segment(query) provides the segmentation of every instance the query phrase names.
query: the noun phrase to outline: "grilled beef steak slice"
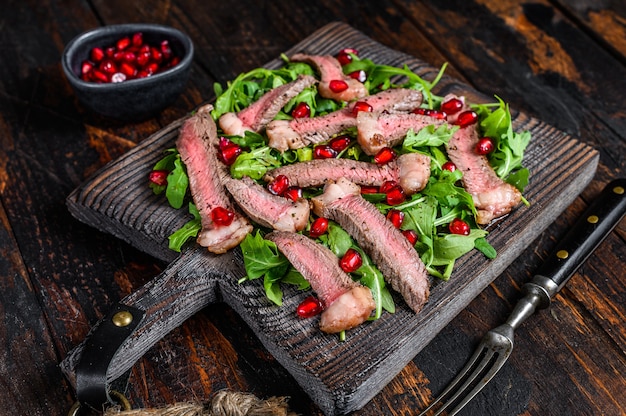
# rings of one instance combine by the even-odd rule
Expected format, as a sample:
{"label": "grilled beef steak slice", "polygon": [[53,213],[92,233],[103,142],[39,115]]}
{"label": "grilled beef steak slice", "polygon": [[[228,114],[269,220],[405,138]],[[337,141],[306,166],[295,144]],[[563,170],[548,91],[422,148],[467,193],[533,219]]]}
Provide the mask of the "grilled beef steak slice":
{"label": "grilled beef steak slice", "polygon": [[[294,149],[304,147],[310,144],[315,144],[329,140],[332,136],[340,133],[351,127],[356,127],[357,123],[354,111],[355,101],[343,109],[332,112],[325,115],[311,118],[298,118],[291,120],[273,120],[267,126],[267,133],[269,140],[269,146],[283,152],[289,148]],[[373,112],[386,112],[393,113],[412,110],[421,104],[423,97],[420,91],[399,88],[385,90],[374,95],[365,97],[359,100],[370,105]]]}
{"label": "grilled beef steak slice", "polygon": [[399,156],[396,160],[381,166],[372,163],[347,159],[316,159],[284,166],[268,171],[264,177],[265,181],[269,182],[281,175],[287,176],[291,185],[302,187],[311,187],[322,186],[328,181],[336,181],[343,177],[361,186],[380,186],[386,181],[397,181],[408,195],[412,194],[422,189],[426,184],[430,176],[430,157],[416,153],[410,153]]}
{"label": "grilled beef steak slice", "polygon": [[[321,77],[318,87],[318,91],[322,97],[342,101],[350,101],[364,97],[368,95],[368,91],[362,83],[355,79],[349,77],[343,73],[341,65],[335,57],[328,55],[318,55],[296,54],[289,59],[295,62],[304,62],[309,64],[316,68]],[[334,92],[331,86],[332,81],[343,81],[348,85],[346,90]]]}
{"label": "grilled beef steak slice", "polygon": [[447,153],[451,160],[463,174],[462,180],[466,191],[472,195],[477,212],[477,223],[483,225],[487,224],[494,219],[506,214],[521,202],[521,194],[518,189],[500,179],[490,165],[486,156],[478,154],[475,150],[480,137],[476,124],[459,129],[453,136],[447,144]]}
{"label": "grilled beef steak slice", "polygon": [[315,84],[317,81],[314,77],[307,75],[299,75],[296,80],[273,89],[269,91],[256,101],[236,114],[231,112],[223,114],[219,120],[219,125],[226,135],[233,135],[244,136],[245,131],[259,132],[267,125],[292,98],[308,87]]}
{"label": "grilled beef steak slice", "polygon": [[425,267],[418,254],[406,237],[387,220],[374,205],[364,200],[360,195],[360,187],[345,179],[340,179],[335,183],[327,184],[322,195],[312,198],[314,212],[318,215],[334,220],[342,226],[349,234],[353,236],[363,250],[371,257],[393,289],[400,293],[413,311],[419,312],[427,301],[429,294],[429,282]]}
{"label": "grilled beef steak slice", "polygon": [[[220,254],[238,245],[252,229],[247,219],[235,211],[234,207],[224,188],[224,180],[230,176],[226,167],[217,157],[217,145],[218,141],[215,124],[210,113],[213,107],[209,104],[199,108],[195,115],[184,121],[176,146],[187,169],[190,190],[201,217],[202,228],[196,241],[202,246],[207,247],[209,251]],[[223,207],[236,213],[231,225],[216,225],[211,218],[211,211],[217,207]]]}
{"label": "grilled beef steak slice", "polygon": [[327,248],[307,237],[296,233],[275,231],[266,235],[265,238],[275,243],[279,249],[310,284],[322,303],[325,309],[321,316],[320,328],[323,332],[336,333],[356,327],[368,319],[374,309],[375,305],[370,289],[355,282],[340,268],[337,257]]}
{"label": "grilled beef steak slice", "polygon": [[295,202],[289,199],[280,196],[274,195],[248,177],[243,177],[241,180],[233,179],[226,181],[225,185],[233,198],[238,205],[247,215],[251,220],[265,227],[281,231],[299,231],[305,228],[308,222],[310,209],[308,201],[302,199]]}
{"label": "grilled beef steak slice", "polygon": [[416,132],[429,125],[440,125],[445,123],[445,121],[437,119],[424,115],[410,113],[404,114],[400,113],[396,114],[365,112],[359,112],[357,116],[357,138],[358,142],[366,153],[370,155],[374,155],[384,147],[392,147],[401,142],[410,129]]}

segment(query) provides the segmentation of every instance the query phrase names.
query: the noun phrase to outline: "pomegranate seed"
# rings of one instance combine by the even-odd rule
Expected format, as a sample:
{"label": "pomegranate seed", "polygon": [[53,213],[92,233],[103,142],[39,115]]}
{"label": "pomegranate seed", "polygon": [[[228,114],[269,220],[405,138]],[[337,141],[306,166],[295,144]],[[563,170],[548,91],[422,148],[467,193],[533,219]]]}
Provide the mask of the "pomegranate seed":
{"label": "pomegranate seed", "polygon": [[131,42],[131,40],[129,37],[125,37],[120,39],[116,42],[116,46],[117,50],[123,50],[130,46]]}
{"label": "pomegranate seed", "polygon": [[275,195],[283,195],[289,187],[289,180],[287,176],[283,175],[279,175],[271,181],[268,185],[269,192]]}
{"label": "pomegranate seed", "polygon": [[349,273],[353,272],[357,270],[361,267],[362,263],[362,258],[359,252],[351,248],[346,251],[346,252],[342,257],[339,262],[340,266],[344,272]]}
{"label": "pomegranate seed", "polygon": [[94,69],[91,73],[94,81],[99,82],[106,83],[110,81],[110,79],[108,75],[104,72],[98,69]]}
{"label": "pomegranate seed", "polygon": [[117,83],[125,81],[127,78],[127,77],[124,73],[120,72],[117,72],[111,76],[111,83]]}
{"label": "pomegranate seed", "polygon": [[232,165],[235,161],[242,151],[241,147],[235,143],[224,137],[220,137],[219,145],[220,151],[219,155],[221,160],[227,165]]}
{"label": "pomegranate seed", "polygon": [[396,154],[394,150],[388,147],[383,147],[374,157],[374,161],[379,165],[383,165],[390,162],[391,161],[396,157]]}
{"label": "pomegranate seed", "polygon": [[409,241],[412,244],[410,245],[415,245],[418,240],[418,235],[414,230],[408,229],[410,230],[403,230],[402,233]]}
{"label": "pomegranate seed", "polygon": [[116,51],[115,47],[112,46],[110,47],[105,48],[104,53],[105,51],[105,56],[108,58],[113,58],[114,55]]}
{"label": "pomegranate seed", "polygon": [[394,226],[396,228],[400,228],[401,225],[405,214],[401,211],[396,209],[390,209],[387,214],[386,217]]}
{"label": "pomegranate seed", "polygon": [[381,193],[386,193],[393,189],[394,187],[398,186],[398,183],[396,181],[390,180],[388,181],[386,181],[380,186],[379,191]]}
{"label": "pomegranate seed", "polygon": [[317,145],[314,149],[313,154],[313,158],[316,159],[324,159],[333,158],[337,156],[337,152],[329,145]]}
{"label": "pomegranate seed", "polygon": [[163,56],[162,52],[158,49],[154,47],[153,46],[150,50],[151,56],[153,61],[160,63],[162,61],[163,57]]}
{"label": "pomegranate seed", "polygon": [[364,83],[367,79],[367,73],[363,70],[358,70],[348,74],[349,77],[357,80],[362,83]]}
{"label": "pomegranate seed", "polygon": [[138,47],[142,46],[143,44],[143,33],[139,32],[137,32],[133,34],[132,39],[132,45]]}
{"label": "pomegranate seed", "polygon": [[440,120],[446,119],[447,115],[446,113],[441,111],[429,109],[422,108],[418,108],[412,111],[415,114],[424,115],[438,119],[442,119]]}
{"label": "pomegranate seed", "polygon": [[124,51],[116,51],[113,56],[113,61],[118,63],[122,61],[124,59],[125,53]]}
{"label": "pomegranate seed", "polygon": [[103,49],[99,47],[93,47],[90,53],[90,58],[93,62],[98,63],[104,59],[105,55],[105,53]]}
{"label": "pomegranate seed", "polygon": [[218,206],[211,210],[210,214],[212,220],[216,225],[221,226],[229,226],[234,219],[234,212],[227,209],[223,207]]}
{"label": "pomegranate seed", "polygon": [[88,61],[83,61],[82,65],[81,66],[81,74],[86,75],[90,73],[93,69],[94,68],[94,64],[92,62]]}
{"label": "pomegranate seed", "polygon": [[352,62],[353,58],[350,54],[358,55],[358,54],[357,50],[350,48],[345,48],[340,51],[337,55],[337,59],[340,63],[342,65],[346,65]]}
{"label": "pomegranate seed", "polygon": [[130,51],[126,51],[123,55],[123,61],[130,63],[134,63],[136,60],[137,56],[134,52]]}
{"label": "pomegranate seed", "polygon": [[137,72],[136,78],[144,78],[150,76],[150,74],[144,70],[141,70]]}
{"label": "pomegranate seed", "polygon": [[348,89],[348,84],[343,80],[331,80],[329,83],[329,87],[331,91],[335,93],[339,93],[344,91]]}
{"label": "pomegranate seed", "polygon": [[386,193],[386,201],[388,205],[397,205],[405,201],[406,197],[403,189],[398,185],[396,186],[395,186],[387,192]]}
{"label": "pomegranate seed", "polygon": [[167,170],[154,170],[150,172],[149,177],[150,182],[154,184],[159,186],[163,186],[167,184],[167,177],[169,173]]}
{"label": "pomegranate seed", "polygon": [[480,155],[486,155],[490,153],[494,150],[494,143],[492,139],[488,137],[484,137],[480,139],[476,145],[476,153]]}
{"label": "pomegranate seed", "polygon": [[463,101],[460,101],[462,100],[455,98],[453,98],[449,100],[442,103],[440,107],[441,111],[445,112],[447,114],[455,114],[459,112],[463,107]]}
{"label": "pomegranate seed", "polygon": [[309,236],[312,238],[316,238],[320,236],[325,233],[328,229],[328,219],[327,219],[323,217],[317,217],[313,222],[310,227]]}
{"label": "pomegranate seed", "polygon": [[162,54],[165,59],[169,59],[171,58],[173,53],[168,40],[163,40],[160,45],[160,49]]}
{"label": "pomegranate seed", "polygon": [[151,55],[149,51],[147,52],[139,52],[136,59],[138,65],[143,66],[144,66],[149,62]]}
{"label": "pomegranate seed", "polygon": [[157,72],[159,68],[158,63],[154,62],[150,62],[145,68],[145,71],[149,74],[151,75]]}
{"label": "pomegranate seed", "polygon": [[469,235],[470,233],[470,227],[468,223],[458,218],[454,218],[449,225],[449,229],[450,233],[460,235]]}
{"label": "pomegranate seed", "polygon": [[167,65],[169,68],[174,67],[180,63],[180,58],[176,56],[173,56],[170,61]]}
{"label": "pomegranate seed", "polygon": [[323,311],[323,306],[320,300],[313,296],[307,296],[298,306],[296,310],[297,315],[301,318],[309,318],[317,315]]}
{"label": "pomegranate seed", "polygon": [[114,74],[114,73],[118,72],[117,66],[115,64],[112,60],[106,59],[101,62],[99,66],[99,69],[104,72],[110,75]]}
{"label": "pomegranate seed", "polygon": [[357,101],[354,105],[352,111],[353,115],[357,115],[358,113],[362,111],[367,112],[371,112],[373,111],[373,107],[369,104],[367,102],[361,101]]}
{"label": "pomegranate seed", "polygon": [[447,170],[451,172],[452,172],[456,171],[457,167],[456,166],[453,162],[450,161],[443,163],[442,168],[443,170]]}
{"label": "pomegranate seed", "polygon": [[302,188],[294,186],[290,186],[292,187],[287,188],[283,194],[282,196],[283,196],[295,202],[302,198],[303,194]]}
{"label": "pomegranate seed", "polygon": [[341,135],[334,138],[330,140],[329,145],[331,148],[337,152],[340,152],[344,150],[350,145],[351,141],[352,140],[350,136],[345,135]]}
{"label": "pomegranate seed", "polygon": [[371,194],[380,193],[380,191],[379,187],[375,186],[361,186],[361,191],[360,189],[361,194]]}
{"label": "pomegranate seed", "polygon": [[471,110],[467,110],[460,113],[457,118],[456,123],[458,125],[462,128],[463,128],[476,123],[478,121],[478,117],[477,113]]}
{"label": "pomegranate seed", "polygon": [[127,77],[133,77],[137,74],[137,69],[132,65],[126,62],[123,62],[120,66],[120,72],[124,74]]}
{"label": "pomegranate seed", "polygon": [[310,115],[310,107],[307,103],[303,102],[300,102],[292,111],[291,113],[292,117],[297,118],[308,118]]}

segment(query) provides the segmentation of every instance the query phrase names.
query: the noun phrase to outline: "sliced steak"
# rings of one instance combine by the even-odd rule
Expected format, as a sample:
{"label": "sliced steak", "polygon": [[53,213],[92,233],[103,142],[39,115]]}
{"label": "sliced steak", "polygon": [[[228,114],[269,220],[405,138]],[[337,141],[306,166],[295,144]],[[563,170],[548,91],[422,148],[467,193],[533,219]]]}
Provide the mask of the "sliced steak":
{"label": "sliced steak", "polygon": [[406,114],[399,113],[395,114],[364,112],[359,112],[357,116],[357,140],[365,152],[370,155],[374,155],[384,147],[392,147],[401,142],[410,129],[416,132],[429,125],[440,125],[445,123],[445,121],[437,119],[424,115],[410,113]]}
{"label": "sliced steak", "polygon": [[297,79],[291,82],[278,87],[271,90],[249,106],[235,114],[231,112],[223,114],[219,120],[219,124],[223,132],[228,135],[235,135],[242,136],[248,131],[259,132],[272,120],[289,101],[309,86],[314,85],[317,81],[314,77],[307,75],[299,75]]}
{"label": "sliced steak", "polygon": [[[342,109],[322,116],[310,118],[299,118],[291,120],[275,120],[270,122],[267,127],[267,134],[269,138],[269,146],[278,150],[282,151],[304,147],[310,144],[315,144],[329,140],[332,136],[340,133],[349,128],[357,126],[357,121],[353,112],[354,102]],[[359,100],[372,106],[372,112],[384,112],[394,113],[413,110],[421,104],[423,98],[422,93],[416,90],[399,88],[385,90],[374,95],[365,97]]]}
{"label": "sliced steak", "polygon": [[[210,113],[213,107],[208,104],[199,109],[195,114],[184,122],[177,140],[176,146],[187,169],[190,190],[201,217],[202,229],[197,238],[198,243],[214,253],[223,253],[239,244],[252,229],[247,219],[238,213],[228,196],[224,187],[224,180],[229,177],[227,167],[218,159],[217,152],[218,139],[215,124]],[[229,226],[218,226],[211,220],[211,211],[217,207],[222,207],[235,212],[235,218]]]}
{"label": "sliced steak", "polygon": [[281,231],[299,231],[305,228],[308,222],[310,210],[308,201],[302,199],[295,202],[286,198],[272,194],[264,188],[248,177],[244,177],[240,180],[234,179],[227,180],[225,184],[227,189],[242,211],[244,211],[250,219],[259,224],[266,227]]}
{"label": "sliced steak", "polygon": [[356,327],[367,320],[376,306],[369,288],[365,287],[354,281],[340,268],[337,257],[327,248],[307,237],[296,233],[275,231],[266,235],[265,238],[275,243],[279,249],[310,284],[322,303],[325,309],[321,316],[320,329],[328,333],[336,333]]}
{"label": "sliced steak", "polygon": [[518,189],[500,179],[490,165],[486,156],[477,154],[475,149],[480,137],[476,124],[458,130],[447,143],[447,152],[450,159],[463,174],[462,180],[465,190],[472,195],[477,212],[477,224],[487,224],[494,219],[506,214],[521,202],[521,194]]}
{"label": "sliced steak", "polygon": [[[318,91],[322,97],[328,98],[340,101],[350,101],[364,97],[368,95],[368,91],[362,83],[355,79],[349,77],[343,73],[341,64],[335,57],[328,55],[318,55],[296,54],[289,59],[295,62],[304,62],[314,66],[320,75],[320,81],[318,87]],[[339,80],[344,81],[349,87],[342,92],[334,92],[330,86],[331,81],[336,81]]]}
{"label": "sliced steak", "polygon": [[265,181],[269,182],[281,175],[287,176],[291,185],[302,187],[315,187],[324,185],[328,181],[336,181],[341,178],[345,178],[361,186],[380,186],[386,181],[397,181],[409,195],[419,191],[426,185],[430,176],[430,157],[417,153],[410,153],[399,156],[396,160],[381,166],[372,163],[347,159],[316,159],[284,166],[268,171],[264,177]]}
{"label": "sliced steak", "polygon": [[400,293],[408,304],[415,312],[419,312],[426,302],[429,295],[429,283],[425,267],[418,254],[406,237],[387,220],[374,205],[364,200],[360,195],[358,186],[345,179],[340,179],[335,183],[327,184],[323,194],[312,199],[314,212],[318,215],[334,220],[342,226],[349,234],[353,236],[363,250],[371,257],[393,289]]}

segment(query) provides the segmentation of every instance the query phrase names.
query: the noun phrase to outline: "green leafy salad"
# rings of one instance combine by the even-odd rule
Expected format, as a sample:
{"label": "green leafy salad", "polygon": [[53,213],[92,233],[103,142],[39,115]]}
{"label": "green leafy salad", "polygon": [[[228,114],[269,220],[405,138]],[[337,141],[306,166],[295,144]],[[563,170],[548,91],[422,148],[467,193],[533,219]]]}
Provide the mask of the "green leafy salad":
{"label": "green leafy salad", "polygon": [[[391,204],[384,193],[375,191],[361,194],[387,216],[391,210],[402,212],[401,230],[417,236],[414,246],[430,274],[440,279],[449,280],[456,260],[475,248],[489,258],[495,258],[496,252],[485,238],[488,232],[477,226],[475,219],[476,211],[472,198],[461,185],[462,172],[444,168],[448,160],[445,145],[459,126],[433,125],[416,132],[410,131],[403,142],[392,150],[398,155],[416,151],[431,158],[431,174],[427,187],[399,203]],[[513,132],[508,105],[496,97],[495,103],[470,105],[477,115],[481,134],[493,140],[494,148],[487,156],[497,175],[523,192],[528,180],[529,171],[522,165],[524,151],[530,139],[529,132]],[[316,75],[314,68],[306,63],[291,62],[283,55],[284,65],[279,69],[258,68],[240,75],[225,87],[215,84],[216,99],[212,116],[216,122],[223,113],[241,111],[272,89],[295,80],[301,74]],[[262,238],[268,230],[258,227],[241,242],[247,276],[241,282],[262,278],[267,297],[278,306],[282,304],[282,284],[293,284],[304,290],[311,287],[279,251],[274,243]],[[262,178],[267,171],[284,165],[310,160],[314,157],[314,145],[281,153],[269,147],[267,136],[246,131],[245,136],[227,136],[243,150],[229,168],[233,178],[249,177],[265,185]],[[351,53],[351,62],[342,67],[346,75],[362,70],[366,75],[365,86],[371,95],[389,88],[409,88],[419,90],[424,96],[422,107],[426,110],[438,110],[444,98],[431,92],[445,71],[445,64],[432,82],[423,79],[407,67],[396,67],[378,64]],[[395,305],[381,273],[350,235],[337,224],[330,221],[327,230],[315,240],[328,247],[340,258],[350,249],[358,251],[363,259],[361,266],[351,274],[353,279],[370,288],[377,306],[375,315],[370,319],[377,319],[383,311],[394,312]],[[172,208],[181,208],[190,200],[186,170],[176,149],[168,149],[153,171],[167,171],[167,181],[149,184],[157,194],[164,193]],[[299,103],[306,103],[310,109],[310,117],[323,115],[343,108],[348,104],[321,97],[315,85],[302,91],[285,106],[276,118],[290,120],[292,111]],[[201,227],[199,214],[193,203],[188,203],[191,220],[170,236],[170,248],[179,252],[185,242],[196,237]],[[373,162],[373,157],[365,154],[356,142],[356,128],[342,133],[353,139],[336,157]],[[460,221],[469,228],[463,233],[450,232],[450,223]],[[320,194],[322,189],[303,189],[305,199]],[[307,235],[316,215],[311,214],[309,225],[302,233]]]}

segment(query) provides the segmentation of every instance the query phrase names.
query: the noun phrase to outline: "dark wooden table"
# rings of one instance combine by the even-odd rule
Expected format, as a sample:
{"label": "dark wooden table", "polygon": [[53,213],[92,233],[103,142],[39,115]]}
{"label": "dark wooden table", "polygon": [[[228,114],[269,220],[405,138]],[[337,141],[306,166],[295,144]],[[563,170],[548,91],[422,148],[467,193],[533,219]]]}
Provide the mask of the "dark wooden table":
{"label": "dark wooden table", "polygon": [[[166,266],[117,239],[76,221],[65,207],[65,197],[100,167],[129,150],[145,138],[212,97],[214,81],[224,83],[241,72],[263,65],[328,22],[344,21],[379,42],[438,66],[448,61],[449,73],[484,93],[497,94],[517,109],[548,122],[600,151],[598,172],[589,187],[516,261],[442,331],[412,362],[360,411],[357,415],[415,415],[458,371],[485,332],[502,321],[517,299],[519,288],[606,182],[624,175],[626,150],[626,9],[621,2],[539,0],[421,1],[396,0],[364,1],[168,1],[136,2],[105,0],[63,2],[26,0],[3,5],[0,20],[0,269],[0,369],[0,414],[65,415],[74,401],[74,390],[59,368],[60,361],[83,340],[92,325],[118,300],[157,275]],[[552,308],[533,317],[517,332],[515,352],[498,376],[462,413],[466,415],[622,415],[626,413],[626,221],[622,222],[554,300]],[[158,407],[184,400],[207,401],[222,388],[250,392],[260,397],[290,396],[291,409],[303,415],[321,415],[320,411],[231,309],[221,304],[206,308],[161,340],[132,369],[127,395],[134,408]],[[192,73],[184,94],[157,117],[140,123],[117,122],[92,115],[78,104],[62,72],[59,60],[65,44],[79,33],[98,26],[131,22],[152,22],[170,25],[188,33],[197,48]]]}

